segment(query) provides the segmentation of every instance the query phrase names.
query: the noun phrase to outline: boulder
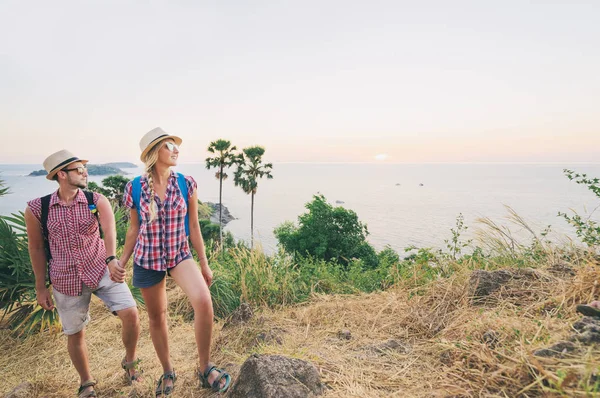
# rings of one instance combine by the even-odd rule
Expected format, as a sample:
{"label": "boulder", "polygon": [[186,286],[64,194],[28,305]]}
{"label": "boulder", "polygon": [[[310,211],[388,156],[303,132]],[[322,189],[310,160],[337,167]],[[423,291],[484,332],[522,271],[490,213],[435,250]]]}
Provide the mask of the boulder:
{"label": "boulder", "polygon": [[479,299],[489,295],[498,290],[503,285],[509,281],[514,276],[511,272],[504,270],[493,271],[475,270],[471,275],[469,282],[469,288],[470,294],[473,299]]}
{"label": "boulder", "polygon": [[313,397],[323,393],[324,387],[321,382],[319,373],[315,366],[303,360],[277,355],[262,355],[254,354],[245,361],[236,380],[229,393],[229,398],[300,398]]}

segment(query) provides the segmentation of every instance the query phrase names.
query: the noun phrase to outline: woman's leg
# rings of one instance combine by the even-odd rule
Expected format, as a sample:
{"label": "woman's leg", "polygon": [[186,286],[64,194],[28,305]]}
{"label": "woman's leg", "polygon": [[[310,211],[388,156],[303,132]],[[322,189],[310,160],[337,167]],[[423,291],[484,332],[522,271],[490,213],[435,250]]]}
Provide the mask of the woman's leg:
{"label": "woman's leg", "polygon": [[[199,268],[193,259],[187,259],[178,264],[170,273],[174,280],[182,289],[187,296],[194,310],[194,320],[195,336],[198,350],[200,371],[204,372],[209,362],[213,322],[213,312],[212,301],[209,290]],[[214,370],[209,377],[209,382],[212,382],[219,374]],[[221,381],[224,385],[225,380]]]}
{"label": "woman's leg", "polygon": [[[163,368],[163,373],[171,372],[173,369],[171,362],[169,350],[168,339],[167,308],[166,278],[163,278],[159,283],[150,287],[140,289],[144,299],[149,318],[149,326],[151,338],[158,358]],[[172,381],[169,379],[164,382],[164,387],[172,385]]]}

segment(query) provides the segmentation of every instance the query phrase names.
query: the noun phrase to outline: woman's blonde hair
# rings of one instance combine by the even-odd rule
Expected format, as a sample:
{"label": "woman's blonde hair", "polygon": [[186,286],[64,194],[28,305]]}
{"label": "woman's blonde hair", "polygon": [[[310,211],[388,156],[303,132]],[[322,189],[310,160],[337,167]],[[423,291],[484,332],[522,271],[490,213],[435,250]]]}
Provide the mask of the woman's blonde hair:
{"label": "woman's blonde hair", "polygon": [[157,163],[159,155],[159,150],[164,144],[164,140],[156,144],[146,155],[144,159],[145,168],[145,172],[147,177],[150,191],[150,206],[149,204],[150,217],[148,223],[152,223],[156,219],[157,215],[157,206],[155,200],[155,192],[154,190],[152,173],[154,165]]}

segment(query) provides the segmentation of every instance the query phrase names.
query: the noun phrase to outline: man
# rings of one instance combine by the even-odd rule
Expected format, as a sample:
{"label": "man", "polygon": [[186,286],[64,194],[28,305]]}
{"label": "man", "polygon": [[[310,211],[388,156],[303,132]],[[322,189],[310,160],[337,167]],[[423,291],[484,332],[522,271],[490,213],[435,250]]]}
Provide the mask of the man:
{"label": "man", "polygon": [[[88,174],[85,165],[88,161],[80,159],[68,151],[62,150],[49,156],[44,162],[44,167],[48,173],[47,179],[57,181],[59,186],[58,190],[49,196],[30,201],[25,211],[25,218],[29,243],[29,252],[35,277],[37,301],[45,310],[54,310],[53,298],[46,284],[47,264],[56,305],[64,332],[68,337],[68,351],[72,362],[80,377],[79,398],[96,397],[89,367],[87,346],[85,340],[85,327],[89,321],[89,306],[92,293],[98,296],[112,312],[119,316],[122,322],[122,338],[126,353],[121,365],[125,370],[130,383],[140,377],[137,371],[136,348],[139,335],[139,319],[136,305],[128,286],[124,283],[125,271],[116,258],[116,232],[114,216],[109,202],[103,195],[81,191],[87,187]],[[103,232],[104,240],[100,237],[100,226]],[[43,228],[46,223],[47,231]]]}

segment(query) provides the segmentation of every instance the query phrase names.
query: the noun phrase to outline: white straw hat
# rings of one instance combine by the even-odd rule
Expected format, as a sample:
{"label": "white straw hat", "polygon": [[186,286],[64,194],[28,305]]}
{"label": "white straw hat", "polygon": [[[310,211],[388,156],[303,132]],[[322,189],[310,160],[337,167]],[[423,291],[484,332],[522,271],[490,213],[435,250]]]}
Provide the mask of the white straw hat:
{"label": "white straw hat", "polygon": [[146,154],[156,145],[160,142],[166,139],[173,139],[178,146],[182,143],[182,139],[176,136],[170,135],[165,132],[162,128],[158,127],[145,134],[140,141],[139,145],[142,152],[140,156],[140,160],[144,163]]}
{"label": "white straw hat", "polygon": [[71,164],[76,162],[80,162],[84,164],[88,163],[88,160],[80,159],[72,153],[66,150],[61,150],[57,152],[52,154],[45,159],[43,163],[43,167],[48,173],[46,177],[49,180],[53,180],[57,172]]}

